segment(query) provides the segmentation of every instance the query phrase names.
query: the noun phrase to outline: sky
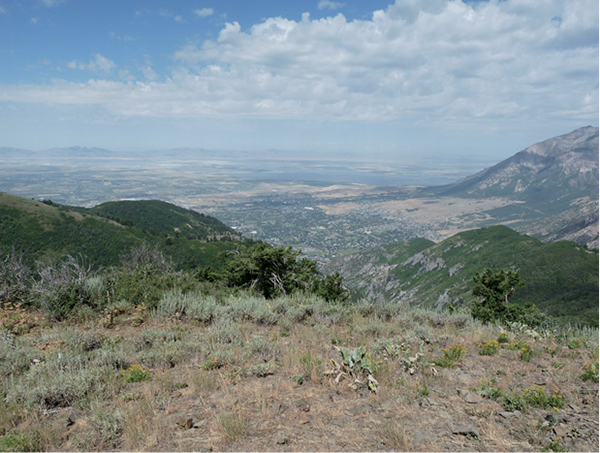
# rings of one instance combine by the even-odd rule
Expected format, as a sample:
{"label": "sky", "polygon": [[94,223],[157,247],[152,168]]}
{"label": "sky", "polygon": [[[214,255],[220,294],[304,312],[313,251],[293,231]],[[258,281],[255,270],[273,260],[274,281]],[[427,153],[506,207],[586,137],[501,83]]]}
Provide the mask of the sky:
{"label": "sky", "polygon": [[0,0],[0,145],[34,150],[66,146],[94,146],[117,150],[134,150],[186,147],[245,150],[273,149],[330,153],[344,152],[405,158],[433,157],[502,159],[531,144],[587,125],[598,126],[599,100],[599,0],[366,0],[251,0],[101,0]]}

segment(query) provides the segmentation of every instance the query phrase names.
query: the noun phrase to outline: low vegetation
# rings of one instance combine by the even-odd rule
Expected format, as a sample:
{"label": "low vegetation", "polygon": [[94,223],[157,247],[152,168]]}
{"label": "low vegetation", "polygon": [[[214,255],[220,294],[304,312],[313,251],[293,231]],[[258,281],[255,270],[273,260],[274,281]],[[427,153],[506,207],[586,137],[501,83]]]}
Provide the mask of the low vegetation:
{"label": "low vegetation", "polygon": [[[1,446],[4,451],[165,449],[170,450],[267,450],[283,448],[295,450],[396,450],[540,450],[556,442],[564,449],[590,451],[598,449],[597,331],[589,329],[543,332],[537,337],[474,320],[468,312],[440,313],[406,307],[332,304],[317,296],[299,293],[269,299],[242,293],[220,299],[198,298],[187,306],[202,305],[203,318],[161,310],[162,298],[153,309],[139,313],[132,305],[116,311],[110,324],[80,311],[58,323],[45,313],[13,307],[3,319],[0,347],[1,408],[0,413]],[[509,343],[499,343],[494,355],[480,355],[480,345],[494,341],[500,334],[508,337]],[[477,435],[454,434],[463,424],[471,425]],[[530,361],[523,361],[520,354],[525,344],[531,348]],[[584,340],[578,349],[567,346],[573,339]],[[402,426],[388,422],[402,417]]]}

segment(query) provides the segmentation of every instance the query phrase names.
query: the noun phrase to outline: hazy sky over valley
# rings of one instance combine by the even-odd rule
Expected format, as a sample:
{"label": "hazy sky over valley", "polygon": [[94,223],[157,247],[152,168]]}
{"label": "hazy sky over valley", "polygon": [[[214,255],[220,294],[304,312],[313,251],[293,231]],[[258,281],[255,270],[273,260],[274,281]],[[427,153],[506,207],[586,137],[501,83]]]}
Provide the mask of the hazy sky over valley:
{"label": "hazy sky over valley", "polygon": [[403,156],[487,156],[498,161],[535,142],[588,125],[598,126],[598,0],[483,0],[311,1],[221,0],[217,1],[101,0],[0,0],[0,145],[33,149],[77,145],[124,149],[187,147],[257,150],[268,148],[376,153]]}

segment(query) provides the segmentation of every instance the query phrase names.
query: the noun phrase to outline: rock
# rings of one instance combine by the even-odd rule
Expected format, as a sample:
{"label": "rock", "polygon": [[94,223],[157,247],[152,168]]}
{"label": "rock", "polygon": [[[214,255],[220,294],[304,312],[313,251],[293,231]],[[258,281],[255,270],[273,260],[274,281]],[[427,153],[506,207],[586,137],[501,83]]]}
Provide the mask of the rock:
{"label": "rock", "polygon": [[477,438],[480,436],[480,432],[478,428],[472,425],[461,425],[452,429],[452,433],[462,435],[469,436]]}
{"label": "rock", "polygon": [[178,420],[177,423],[178,426],[184,429],[191,429],[193,426],[193,418],[189,417],[190,418],[183,418]]}
{"label": "rock", "polygon": [[508,412],[510,411],[501,411],[497,413],[503,418],[505,419],[520,418],[522,414],[520,411]]}
{"label": "rock", "polygon": [[157,436],[153,435],[152,435],[148,437],[145,442],[146,447],[153,448],[151,447],[155,447],[159,445],[159,440]]}
{"label": "rock", "polygon": [[193,422],[193,426],[192,427],[196,429],[200,428],[206,425],[207,424],[207,420],[201,420],[199,421]]}
{"label": "rock", "polygon": [[457,378],[458,383],[465,385],[466,383],[466,385],[470,384],[472,379],[469,375],[470,374],[461,371],[458,375]]}
{"label": "rock", "polygon": [[273,402],[271,406],[275,413],[279,415],[283,413],[286,409],[286,406],[281,403],[276,401],[277,402]]}
{"label": "rock", "polygon": [[433,441],[431,434],[428,431],[424,430],[417,429],[414,434],[413,445],[418,446],[425,442]]}
{"label": "rock", "polygon": [[464,401],[470,404],[477,404],[482,402],[484,400],[483,399],[480,395],[473,393],[468,393],[465,397]]}
{"label": "rock", "polygon": [[571,433],[571,428],[567,425],[561,423],[558,426],[554,427],[554,432],[557,437],[561,437],[564,438],[569,434]]}
{"label": "rock", "polygon": [[285,437],[282,436],[277,438],[276,443],[279,445],[283,445],[287,444],[289,440],[287,439],[289,438]]}

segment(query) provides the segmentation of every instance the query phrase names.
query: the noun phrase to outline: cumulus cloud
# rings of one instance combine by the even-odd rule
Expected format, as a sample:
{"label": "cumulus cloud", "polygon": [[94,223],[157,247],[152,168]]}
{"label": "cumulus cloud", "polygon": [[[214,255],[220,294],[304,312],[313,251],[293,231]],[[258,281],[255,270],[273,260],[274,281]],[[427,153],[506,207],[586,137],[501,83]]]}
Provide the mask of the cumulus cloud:
{"label": "cumulus cloud", "polygon": [[87,70],[88,71],[104,73],[109,74],[117,65],[111,60],[97,53],[92,61],[91,59],[88,63],[77,62],[79,61],[74,60],[68,63],[67,67],[71,69]]}
{"label": "cumulus cloud", "polygon": [[339,2],[337,2],[329,0],[320,0],[318,4],[318,9],[322,10],[323,9],[327,9],[334,10],[342,8],[346,4]]}
{"label": "cumulus cloud", "polygon": [[[0,88],[0,100],[100,105],[121,116],[277,118],[343,121],[350,120],[384,121],[402,118],[450,126],[462,123],[547,120],[598,118],[598,0],[513,0],[470,3],[442,0],[401,0],[383,10],[374,11],[370,19],[349,21],[342,14],[312,21],[306,12],[299,21],[279,17],[269,18],[245,31],[237,22],[225,24],[216,39],[206,41],[200,45],[188,44],[172,55],[177,67],[168,74],[146,76],[146,80],[135,82],[92,80],[86,83],[56,82],[48,86],[13,86]],[[115,63],[97,54],[95,60],[85,65],[73,61],[76,68],[110,71]]]}
{"label": "cumulus cloud", "polygon": [[214,10],[211,8],[202,8],[200,9],[196,9],[194,10],[194,14],[202,18],[210,16],[214,14]]}

